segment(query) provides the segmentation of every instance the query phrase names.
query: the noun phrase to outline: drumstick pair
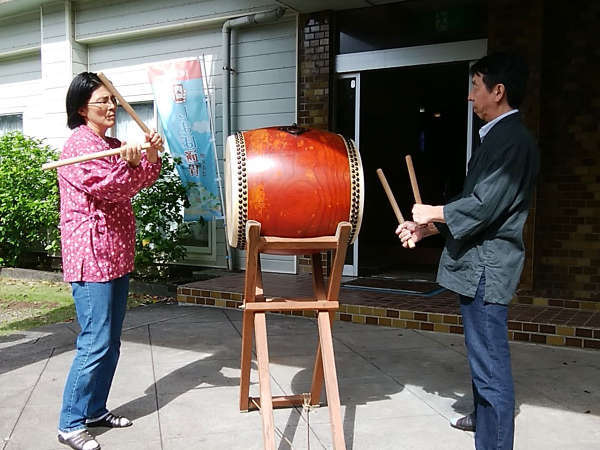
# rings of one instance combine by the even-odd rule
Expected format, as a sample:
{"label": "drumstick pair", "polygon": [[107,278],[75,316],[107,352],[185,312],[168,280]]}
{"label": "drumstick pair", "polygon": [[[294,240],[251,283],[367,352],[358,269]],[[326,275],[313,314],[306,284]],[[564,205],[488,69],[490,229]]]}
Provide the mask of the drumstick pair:
{"label": "drumstick pair", "polygon": [[[92,153],[71,158],[64,159],[47,163],[42,165],[42,170],[48,170],[63,166],[114,155],[118,155],[125,146],[123,146],[118,148]],[[150,129],[141,119],[129,103],[125,100],[112,83],[102,72],[98,72],[98,77],[113,96],[117,98],[119,105],[121,105],[138,125],[144,133],[151,133]],[[145,143],[141,145],[142,149],[147,149],[151,147],[151,143]]]}
{"label": "drumstick pair", "polygon": [[[377,169],[377,174],[395,214],[399,224],[403,224],[404,219],[382,169]],[[408,170],[414,197],[417,204],[421,204],[422,203],[419,189],[413,164],[412,159],[410,155],[406,155],[406,162]],[[408,243],[409,248],[414,248],[415,244],[413,240],[409,238]]]}

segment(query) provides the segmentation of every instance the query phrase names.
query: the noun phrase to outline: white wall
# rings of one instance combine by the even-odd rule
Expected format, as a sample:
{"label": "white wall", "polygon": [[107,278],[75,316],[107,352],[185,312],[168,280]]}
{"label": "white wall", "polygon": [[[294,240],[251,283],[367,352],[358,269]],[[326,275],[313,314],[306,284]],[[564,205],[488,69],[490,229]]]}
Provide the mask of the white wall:
{"label": "white wall", "polygon": [[39,54],[6,60],[0,60],[0,114],[23,113],[24,116],[23,120],[31,123],[32,119],[31,112],[38,104],[37,98],[39,95],[41,87],[41,67]]}
{"label": "white wall", "polygon": [[[287,17],[275,23],[236,30],[232,36],[232,66],[236,71],[232,77],[231,114],[231,132],[267,126],[291,124],[295,119],[296,67],[296,26],[295,17]],[[88,45],[89,71],[103,71],[129,102],[152,100],[151,87],[147,80],[146,69],[149,64],[172,59],[205,56],[212,62],[206,70],[215,77],[211,80],[216,89],[210,93],[215,95],[216,139],[220,170],[223,175],[222,120],[222,67],[221,52],[222,35],[221,25],[178,32],[170,32],[158,35]],[[217,251],[215,265],[220,266],[226,265],[225,235],[222,222],[218,222],[217,233]],[[295,264],[288,257],[288,264]],[[276,265],[282,267],[280,260]]]}
{"label": "white wall", "polygon": [[2,18],[0,20],[0,55],[7,52],[20,50],[35,47],[39,47],[40,43],[40,17],[39,8],[19,15]]}
{"label": "white wall", "polygon": [[[146,73],[147,64],[179,58],[207,55],[213,61],[208,71],[214,75],[216,141],[221,174],[223,167],[222,130],[222,94],[221,27],[226,18],[270,10],[281,5],[269,0],[174,0],[167,2],[157,0],[107,1],[86,0],[82,1],[57,1],[20,16],[20,24],[0,29],[0,113],[21,112],[26,133],[45,138],[56,148],[60,148],[70,132],[65,125],[64,97],[72,76],[84,70],[104,72],[129,102],[153,100]],[[287,15],[275,23],[238,29],[232,32],[231,65],[235,71],[231,80],[231,131],[292,123],[295,119],[296,89],[296,17]],[[222,226],[217,231],[217,265],[225,266],[225,234]],[[40,52],[10,59],[1,54],[38,44]]]}
{"label": "white wall", "polygon": [[69,3],[61,1],[41,5],[41,50],[42,90],[40,97],[39,112],[41,113],[36,128],[37,133],[45,137],[50,145],[56,148],[61,148],[70,131],[66,125],[65,100],[67,89],[72,78],[72,48],[69,33],[70,28],[68,22],[70,14]]}
{"label": "white wall", "polygon": [[39,97],[41,90],[40,22],[40,15],[38,10],[15,16],[3,18],[0,22],[0,115],[9,114],[23,114],[23,121],[24,131],[34,135],[36,119],[39,115]]}
{"label": "white wall", "polygon": [[224,18],[239,16],[254,12],[259,12],[271,9],[278,6],[274,1],[264,0],[194,0],[139,0],[121,1],[117,0],[99,1],[78,1],[76,5],[77,18],[75,35],[78,41],[86,42],[92,40],[96,40],[108,34],[121,33],[137,33],[157,27],[176,26],[180,28],[193,24],[200,24],[213,21],[222,23]]}

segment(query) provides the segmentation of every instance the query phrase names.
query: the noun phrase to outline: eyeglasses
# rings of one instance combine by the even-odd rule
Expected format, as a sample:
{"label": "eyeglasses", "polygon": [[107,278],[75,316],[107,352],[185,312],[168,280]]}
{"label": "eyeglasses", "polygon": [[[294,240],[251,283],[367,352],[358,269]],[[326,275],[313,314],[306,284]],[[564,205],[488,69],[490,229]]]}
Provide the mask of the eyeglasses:
{"label": "eyeglasses", "polygon": [[97,101],[93,102],[88,102],[88,105],[98,105],[102,107],[108,107],[109,103],[116,107],[118,104],[117,98],[113,96],[109,97],[104,97]]}

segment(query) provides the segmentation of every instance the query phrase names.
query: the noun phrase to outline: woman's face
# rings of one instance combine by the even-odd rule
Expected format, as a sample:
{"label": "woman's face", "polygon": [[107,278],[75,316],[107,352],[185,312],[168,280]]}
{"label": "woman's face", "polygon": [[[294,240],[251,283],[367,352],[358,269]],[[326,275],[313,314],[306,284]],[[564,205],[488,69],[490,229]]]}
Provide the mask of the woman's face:
{"label": "woman's face", "polygon": [[115,122],[117,102],[108,89],[103,85],[100,86],[94,90],[86,106],[82,107],[79,111],[80,115],[85,119],[87,125],[95,131],[101,136],[105,135],[106,130],[114,126]]}

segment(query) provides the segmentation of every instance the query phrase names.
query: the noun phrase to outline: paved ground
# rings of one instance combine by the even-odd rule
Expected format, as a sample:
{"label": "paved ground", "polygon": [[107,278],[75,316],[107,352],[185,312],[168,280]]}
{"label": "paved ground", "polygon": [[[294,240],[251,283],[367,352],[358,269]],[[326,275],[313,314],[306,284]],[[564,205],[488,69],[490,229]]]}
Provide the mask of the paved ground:
{"label": "paved ground", "polygon": [[[136,421],[133,427],[121,430],[99,430],[98,438],[104,449],[262,449],[261,420],[259,412],[239,413],[238,398],[241,315],[238,311],[204,307],[161,304],[133,309],[126,318],[121,359],[108,406]],[[462,336],[334,322],[334,339],[347,449],[473,449],[473,434],[453,430],[447,423],[449,418],[469,411],[471,391]],[[511,342],[517,396],[516,449],[600,449],[600,352]],[[77,324],[61,324],[0,338],[0,426],[0,450],[29,449],[43,450],[65,448],[55,441],[60,398],[66,374],[74,354],[73,347]],[[271,315],[268,319],[273,394],[303,393],[309,389],[316,338],[316,324],[311,319]],[[277,444],[280,449],[306,449],[332,448],[327,406],[309,412],[293,409],[275,410]],[[253,368],[251,394],[258,395],[257,374]]]}

